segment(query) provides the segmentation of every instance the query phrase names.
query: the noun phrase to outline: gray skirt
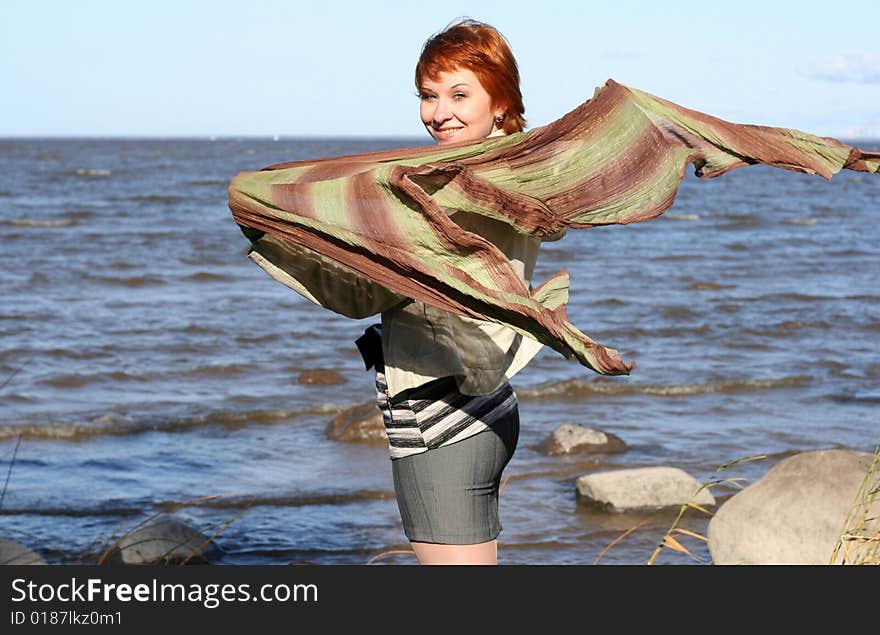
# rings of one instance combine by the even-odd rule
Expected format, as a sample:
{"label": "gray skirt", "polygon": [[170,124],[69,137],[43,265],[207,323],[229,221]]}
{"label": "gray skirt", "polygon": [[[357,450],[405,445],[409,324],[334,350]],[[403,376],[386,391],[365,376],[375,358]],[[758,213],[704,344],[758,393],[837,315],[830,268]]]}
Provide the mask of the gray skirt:
{"label": "gray skirt", "polygon": [[470,396],[460,394],[453,377],[445,377],[389,398],[384,372],[380,325],[370,325],[356,342],[364,360],[366,369],[376,368],[377,405],[382,413],[388,438],[395,492],[405,534],[411,541],[447,544],[478,544],[495,539],[502,530],[498,501],[502,472],[514,454],[519,438],[519,412],[515,393],[507,382],[490,395]]}
{"label": "gray skirt", "polygon": [[514,454],[519,438],[519,419],[518,406],[513,395],[514,405],[506,408],[503,415],[491,421],[486,429],[461,440],[407,456],[391,460],[395,492],[405,534],[410,541],[449,544],[476,544],[496,539],[502,529],[499,514],[498,494],[502,473]]}

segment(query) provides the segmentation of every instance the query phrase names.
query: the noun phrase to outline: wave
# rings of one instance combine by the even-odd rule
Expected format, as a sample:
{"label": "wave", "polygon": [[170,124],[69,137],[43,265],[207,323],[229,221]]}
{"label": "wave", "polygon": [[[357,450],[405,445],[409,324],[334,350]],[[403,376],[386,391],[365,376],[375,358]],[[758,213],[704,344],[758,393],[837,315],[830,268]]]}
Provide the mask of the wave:
{"label": "wave", "polygon": [[870,252],[853,248],[846,248],[848,249],[826,251],[826,255],[830,257],[838,257],[861,256],[873,256],[874,254]]}
{"label": "wave", "polygon": [[233,374],[238,374],[245,373],[252,370],[251,366],[243,364],[218,364],[214,365],[205,365],[183,371],[181,374],[188,377],[207,377],[219,375],[221,376]]}
{"label": "wave", "polygon": [[517,388],[516,393],[520,400],[551,398],[574,398],[592,395],[644,395],[664,397],[687,397],[715,393],[732,393],[785,388],[809,384],[812,378],[808,376],[791,376],[771,379],[715,379],[704,382],[679,384],[646,384],[599,378],[590,380],[574,379],[548,383],[529,388]]}
{"label": "wave", "polygon": [[665,307],[660,313],[664,318],[677,321],[680,320],[696,319],[701,317],[700,313],[696,312],[689,308],[684,306],[672,306],[668,307]]}
{"label": "wave", "polygon": [[730,250],[735,251],[748,251],[752,248],[748,245],[740,242],[729,243],[724,245],[724,247]]}
{"label": "wave", "polygon": [[814,329],[825,330],[835,327],[830,322],[820,321],[804,322],[789,320],[768,327],[756,328],[746,328],[741,332],[753,335],[771,337],[786,337],[794,335],[799,335],[798,331],[805,329]]}
{"label": "wave", "polygon": [[778,304],[782,304],[788,302],[820,302],[831,301],[838,302],[842,300],[852,300],[874,302],[880,301],[880,296],[874,295],[854,295],[826,296],[798,293],[773,293],[756,296],[737,298],[740,302],[765,302]]}
{"label": "wave", "polygon": [[81,421],[55,421],[12,424],[0,424],[0,442],[20,436],[24,439],[67,441],[77,441],[100,436],[123,436],[158,430],[164,432],[186,432],[198,428],[216,426],[231,429],[239,429],[253,425],[269,425],[288,422],[292,419],[311,416],[330,416],[338,414],[351,405],[321,405],[298,409],[259,409],[237,412],[221,411],[178,418],[173,417],[147,416],[136,417],[126,414],[110,413]]}
{"label": "wave", "polygon": [[209,281],[211,282],[216,281],[229,281],[234,279],[233,277],[225,275],[209,272],[201,271],[188,276],[185,279],[202,282]]}
{"label": "wave", "polygon": [[123,371],[116,371],[107,373],[84,374],[82,373],[55,376],[50,378],[39,380],[38,384],[49,386],[56,388],[79,388],[87,385],[106,381],[115,382],[147,382],[155,380],[155,376],[149,375],[131,375]]}
{"label": "wave", "polygon": [[79,168],[75,170],[74,174],[78,176],[93,177],[104,177],[112,175],[112,170],[108,169],[90,168]]}
{"label": "wave", "polygon": [[65,212],[65,216],[72,219],[86,219],[91,218],[95,216],[95,212],[91,210],[72,210]]}
{"label": "wave", "polygon": [[196,186],[210,187],[219,186],[228,187],[230,181],[226,180],[203,179],[205,180],[198,180],[190,181],[189,184]]}
{"label": "wave", "polygon": [[650,259],[657,262],[670,262],[689,261],[702,259],[706,256],[702,254],[696,253],[672,253],[672,254],[652,256]]}
{"label": "wave", "polygon": [[197,257],[192,257],[180,256],[180,262],[187,265],[200,266],[210,265],[227,266],[229,265],[229,259],[225,256],[211,256],[210,253],[200,252]]}
{"label": "wave", "polygon": [[753,226],[761,224],[761,219],[753,214],[735,213],[726,213],[718,216],[718,220],[730,221],[732,225],[743,226]]}
{"label": "wave", "polygon": [[38,227],[44,228],[47,227],[68,227],[76,224],[76,221],[72,219],[64,219],[44,220],[24,218],[18,219],[11,219],[5,222],[8,225],[15,226]]}
{"label": "wave", "polygon": [[340,504],[362,501],[391,499],[395,496],[394,492],[389,490],[356,490],[354,491],[341,491],[319,492],[291,495],[269,496],[219,496],[201,503],[200,506],[237,509],[258,506],[278,506],[282,507],[297,506]]}
{"label": "wave", "polygon": [[712,282],[703,282],[700,281],[689,284],[687,288],[689,290],[716,290],[729,289],[736,288],[736,285],[723,285],[718,283]]}
{"label": "wave", "polygon": [[700,219],[700,215],[695,213],[668,213],[668,212],[664,214],[664,218],[665,217],[678,220],[683,220],[694,221]]}
{"label": "wave", "polygon": [[739,312],[742,308],[740,305],[733,303],[723,303],[715,306],[714,309],[720,311],[727,313],[735,313]]}
{"label": "wave", "polygon": [[818,218],[808,217],[804,217],[802,218],[786,218],[779,221],[783,224],[792,225],[814,225],[818,222]]}
{"label": "wave", "polygon": [[711,328],[708,324],[701,324],[700,326],[688,327],[678,325],[664,328],[648,327],[619,328],[614,331],[614,339],[620,338],[620,341],[631,340],[641,337],[656,338],[680,338],[697,335],[704,335],[710,332]]}
{"label": "wave", "polygon": [[742,300],[749,301],[758,301],[763,302],[771,300],[782,303],[791,301],[796,302],[807,302],[837,300],[839,299],[832,296],[822,296],[799,293],[775,293],[773,294],[767,294],[759,296],[746,298],[742,298]]}
{"label": "wave", "polygon": [[249,336],[242,335],[235,338],[235,342],[243,344],[256,344],[268,342],[278,339],[280,337],[278,334],[268,333],[270,334]]}
{"label": "wave", "polygon": [[186,201],[186,197],[174,195],[158,195],[152,194],[150,195],[136,195],[125,197],[115,197],[110,200],[119,201],[128,201],[154,203],[160,203],[169,204],[180,203]]}
{"label": "wave", "polygon": [[843,403],[880,403],[880,391],[872,391],[862,391],[845,394],[833,394],[828,396],[828,398],[836,402]]}
{"label": "wave", "polygon": [[394,492],[389,490],[357,490],[353,491],[335,491],[273,496],[257,496],[211,495],[187,501],[170,500],[166,501],[133,501],[128,505],[108,504],[90,508],[58,507],[28,508],[8,508],[4,506],[3,513],[12,515],[65,516],[83,517],[88,516],[130,516],[143,514],[146,509],[174,509],[181,506],[204,507],[223,509],[246,509],[259,506],[296,507],[315,505],[336,505],[362,501],[385,500],[395,497]]}
{"label": "wave", "polygon": [[54,358],[61,358],[83,360],[106,358],[111,354],[106,350],[75,350],[55,347],[50,349],[15,349],[15,352],[25,355],[42,356],[46,356]]}
{"label": "wave", "polygon": [[135,276],[122,278],[105,276],[89,276],[91,279],[103,284],[137,288],[152,285],[162,285],[167,284],[165,280],[152,276]]}
{"label": "wave", "polygon": [[177,329],[181,332],[189,334],[198,334],[221,335],[225,335],[226,331],[197,324],[190,324],[181,329]]}

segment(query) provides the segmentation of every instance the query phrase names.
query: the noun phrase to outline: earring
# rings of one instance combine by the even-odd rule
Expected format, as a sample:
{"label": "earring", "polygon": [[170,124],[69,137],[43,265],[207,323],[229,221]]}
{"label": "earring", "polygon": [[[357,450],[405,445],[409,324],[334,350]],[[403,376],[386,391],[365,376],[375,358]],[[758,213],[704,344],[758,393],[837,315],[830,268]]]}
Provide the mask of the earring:
{"label": "earring", "polygon": [[495,117],[495,122],[500,125],[503,122],[504,116],[503,114],[500,114]]}

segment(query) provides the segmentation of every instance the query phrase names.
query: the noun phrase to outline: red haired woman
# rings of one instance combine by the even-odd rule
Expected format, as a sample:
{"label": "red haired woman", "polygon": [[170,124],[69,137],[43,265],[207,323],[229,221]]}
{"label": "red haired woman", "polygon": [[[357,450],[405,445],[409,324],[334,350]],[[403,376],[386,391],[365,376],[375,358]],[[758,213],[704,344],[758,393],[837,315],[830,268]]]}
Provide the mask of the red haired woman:
{"label": "red haired woman", "polygon": [[[381,308],[382,324],[371,326],[358,342],[368,368],[376,367],[377,404],[382,412],[388,436],[395,490],[404,529],[421,564],[497,564],[497,537],[502,528],[497,508],[502,472],[514,454],[519,435],[518,402],[508,380],[534,356],[542,345],[502,325],[457,315],[399,296],[393,299],[373,295],[374,307],[391,301],[394,305]],[[494,27],[472,20],[457,21],[425,42],[415,73],[422,123],[439,145],[473,143],[492,137],[521,131],[525,125],[517,64],[503,36]],[[456,212],[450,219],[493,243],[507,256],[525,282],[531,279],[541,240],[515,232],[508,224],[479,215]]]}
{"label": "red haired woman", "polygon": [[[395,293],[319,255],[306,253],[296,258],[281,258],[288,283],[318,304],[354,319],[381,313],[381,324],[371,325],[357,342],[367,369],[376,368],[377,401],[387,432],[395,491],[405,533],[422,564],[497,564],[497,538],[502,528],[497,511],[500,479],[516,448],[519,435],[518,403],[509,381],[543,345],[501,324],[460,316]],[[469,19],[456,22],[426,41],[415,71],[421,118],[429,134],[441,145],[477,143],[489,137],[520,132],[525,125],[517,64],[504,37],[491,26]],[[520,234],[504,222],[481,215],[457,211],[449,218],[466,230],[483,237],[502,251],[525,282],[531,279],[541,240],[530,235]],[[560,239],[564,231],[544,240]]]}

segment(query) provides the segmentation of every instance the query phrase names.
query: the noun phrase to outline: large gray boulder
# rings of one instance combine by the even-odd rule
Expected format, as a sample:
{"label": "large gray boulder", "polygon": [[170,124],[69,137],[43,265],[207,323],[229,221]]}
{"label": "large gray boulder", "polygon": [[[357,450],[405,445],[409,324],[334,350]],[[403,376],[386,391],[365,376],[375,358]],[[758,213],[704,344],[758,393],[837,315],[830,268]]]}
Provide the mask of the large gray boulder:
{"label": "large gray boulder", "polygon": [[577,424],[562,424],[555,429],[553,433],[539,444],[538,449],[546,454],[553,455],[594,453],[616,453],[623,452],[626,448],[625,442],[615,435]]}
{"label": "large gray boulder", "polygon": [[[760,479],[733,496],[720,507],[708,525],[709,551],[715,564],[828,564],[858,491],[868,471],[872,454],[842,449],[828,449],[797,454],[779,461]],[[880,500],[875,500],[868,517],[880,517]],[[875,521],[867,529],[880,530],[880,521]]]}
{"label": "large gray boulder", "polygon": [[352,407],[340,413],[327,424],[325,431],[329,438],[337,441],[374,444],[387,444],[387,437],[382,415],[375,402],[371,401],[360,405]]}
{"label": "large gray boulder", "polygon": [[0,538],[0,565],[46,565],[47,563],[42,557],[21,543],[12,540]]}
{"label": "large gray boulder", "polygon": [[182,522],[170,517],[162,517],[156,521],[125,535],[108,555],[106,562],[114,564],[144,565],[157,564],[209,564],[221,554],[219,548],[206,536]]}
{"label": "large gray boulder", "polygon": [[657,509],[682,505],[689,501],[702,505],[714,505],[716,501],[708,489],[702,489],[695,498],[694,494],[701,485],[696,479],[679,468],[658,466],[641,468],[605,471],[579,477],[576,482],[578,496],[582,502],[601,507],[609,511],[624,511],[644,509]]}

